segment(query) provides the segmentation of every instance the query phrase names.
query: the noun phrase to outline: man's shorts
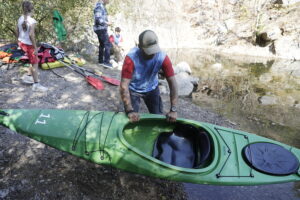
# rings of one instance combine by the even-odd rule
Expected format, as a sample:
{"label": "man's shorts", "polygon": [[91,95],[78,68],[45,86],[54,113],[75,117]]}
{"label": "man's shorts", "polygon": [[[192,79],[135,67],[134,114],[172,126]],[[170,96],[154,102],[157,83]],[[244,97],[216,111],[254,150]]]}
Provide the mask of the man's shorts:
{"label": "man's shorts", "polygon": [[30,64],[38,64],[38,58],[34,53],[34,46],[32,45],[28,45],[21,42],[18,42],[19,47],[26,53],[29,59]]}

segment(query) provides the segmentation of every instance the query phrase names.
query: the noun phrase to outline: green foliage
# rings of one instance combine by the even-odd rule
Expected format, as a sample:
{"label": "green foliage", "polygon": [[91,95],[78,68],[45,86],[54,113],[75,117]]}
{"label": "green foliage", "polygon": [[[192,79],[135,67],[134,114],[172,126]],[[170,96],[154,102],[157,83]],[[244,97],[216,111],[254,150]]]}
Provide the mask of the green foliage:
{"label": "green foliage", "polygon": [[[34,12],[33,16],[38,22],[36,30],[36,36],[38,41],[56,41],[54,30],[52,18],[52,13],[54,9],[59,10],[64,18],[68,17],[70,23],[64,25],[67,26],[76,26],[82,12],[77,12],[73,13],[72,11],[77,9],[82,10],[91,1],[87,0],[42,0],[44,1],[36,0],[32,0],[34,7]],[[0,39],[11,40],[16,40],[16,30],[17,22],[18,18],[22,15],[22,9],[21,5],[23,0],[0,0]]]}

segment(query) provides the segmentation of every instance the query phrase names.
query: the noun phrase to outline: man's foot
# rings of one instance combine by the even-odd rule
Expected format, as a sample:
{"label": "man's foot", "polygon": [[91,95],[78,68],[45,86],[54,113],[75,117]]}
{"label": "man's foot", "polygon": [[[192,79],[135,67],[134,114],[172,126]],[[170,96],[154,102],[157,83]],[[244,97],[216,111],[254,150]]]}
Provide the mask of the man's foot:
{"label": "man's foot", "polygon": [[39,83],[34,83],[32,87],[32,90],[35,91],[45,92],[49,89],[43,86]]}
{"label": "man's foot", "polygon": [[23,75],[21,79],[23,83],[28,84],[33,84],[34,82],[33,77],[29,75],[24,75],[24,77]]}
{"label": "man's foot", "polygon": [[102,67],[109,68],[113,68],[112,64],[110,63],[104,63],[100,65],[104,66]]}

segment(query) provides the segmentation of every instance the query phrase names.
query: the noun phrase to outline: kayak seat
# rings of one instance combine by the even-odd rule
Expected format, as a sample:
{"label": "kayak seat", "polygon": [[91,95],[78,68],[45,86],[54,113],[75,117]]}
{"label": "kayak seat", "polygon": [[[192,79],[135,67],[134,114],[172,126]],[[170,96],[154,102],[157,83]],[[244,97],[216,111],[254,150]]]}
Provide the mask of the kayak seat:
{"label": "kayak seat", "polygon": [[295,155],[290,151],[279,145],[270,143],[259,142],[261,143],[255,143],[247,145],[243,150],[243,156],[248,165],[252,167],[256,170],[265,174],[281,176],[282,175],[288,175],[293,174],[298,172],[299,166],[299,161]]}
{"label": "kayak seat", "polygon": [[153,150],[152,156],[168,164],[174,165],[179,167],[188,168],[199,168],[204,166],[209,161],[212,154],[211,151],[211,144],[210,139],[208,134],[205,130],[201,128],[197,128],[191,125],[178,123],[172,132],[162,132],[158,137],[155,142]]}

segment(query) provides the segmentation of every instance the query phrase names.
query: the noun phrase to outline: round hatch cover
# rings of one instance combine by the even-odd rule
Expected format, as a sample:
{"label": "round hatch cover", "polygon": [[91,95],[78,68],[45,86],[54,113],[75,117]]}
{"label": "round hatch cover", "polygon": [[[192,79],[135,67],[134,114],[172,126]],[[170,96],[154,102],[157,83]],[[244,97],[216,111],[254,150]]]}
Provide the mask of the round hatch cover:
{"label": "round hatch cover", "polygon": [[267,174],[276,175],[288,175],[296,173],[299,167],[299,162],[297,158],[293,153],[281,146],[276,144],[268,143],[254,143],[246,146],[243,151],[243,155],[247,163],[255,169],[259,171]]}

